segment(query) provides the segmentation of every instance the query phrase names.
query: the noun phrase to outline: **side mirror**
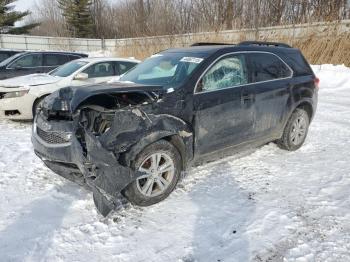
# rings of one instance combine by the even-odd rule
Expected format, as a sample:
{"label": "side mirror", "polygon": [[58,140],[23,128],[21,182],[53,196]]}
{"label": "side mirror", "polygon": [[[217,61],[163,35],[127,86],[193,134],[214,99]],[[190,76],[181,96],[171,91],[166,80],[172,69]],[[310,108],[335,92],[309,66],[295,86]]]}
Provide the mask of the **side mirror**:
{"label": "side mirror", "polygon": [[78,73],[74,78],[74,80],[82,80],[80,81],[84,80],[87,80],[89,76],[87,73]]}
{"label": "side mirror", "polygon": [[203,78],[201,78],[197,85],[196,90],[197,93],[199,93],[203,91],[204,87]]}

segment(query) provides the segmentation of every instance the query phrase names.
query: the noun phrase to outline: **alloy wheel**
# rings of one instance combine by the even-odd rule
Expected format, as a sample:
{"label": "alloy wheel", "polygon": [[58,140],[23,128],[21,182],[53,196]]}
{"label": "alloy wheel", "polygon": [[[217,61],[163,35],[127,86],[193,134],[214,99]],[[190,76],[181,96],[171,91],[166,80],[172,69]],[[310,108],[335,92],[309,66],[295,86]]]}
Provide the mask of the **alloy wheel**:
{"label": "alloy wheel", "polygon": [[158,152],[149,156],[143,161],[138,170],[140,172],[145,174],[137,179],[137,188],[141,194],[147,197],[154,197],[163,194],[168,188],[172,182],[175,174],[175,167],[174,162],[168,154],[164,152]]}

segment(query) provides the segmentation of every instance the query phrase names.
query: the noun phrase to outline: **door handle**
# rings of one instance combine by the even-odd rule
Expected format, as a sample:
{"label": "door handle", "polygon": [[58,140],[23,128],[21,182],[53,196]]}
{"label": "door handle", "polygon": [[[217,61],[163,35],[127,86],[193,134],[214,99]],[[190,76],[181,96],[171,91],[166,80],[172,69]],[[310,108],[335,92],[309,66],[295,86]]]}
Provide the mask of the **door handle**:
{"label": "door handle", "polygon": [[248,102],[252,102],[253,101],[255,96],[254,95],[254,94],[243,93],[241,98],[242,104],[244,104]]}

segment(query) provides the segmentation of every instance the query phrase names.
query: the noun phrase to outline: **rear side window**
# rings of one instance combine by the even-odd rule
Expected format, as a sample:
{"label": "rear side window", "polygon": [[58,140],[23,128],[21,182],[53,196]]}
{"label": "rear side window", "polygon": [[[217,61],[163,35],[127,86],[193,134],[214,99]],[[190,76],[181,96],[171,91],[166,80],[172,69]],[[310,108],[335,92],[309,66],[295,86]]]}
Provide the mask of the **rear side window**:
{"label": "rear side window", "polygon": [[288,59],[288,64],[290,65],[294,72],[296,76],[302,76],[309,75],[313,75],[313,72],[311,68],[306,60],[300,52],[299,51],[297,52],[290,52],[286,54],[286,58]]}
{"label": "rear side window", "polygon": [[128,62],[116,62],[115,65],[116,63],[117,72],[121,75],[125,73],[137,65],[136,63]]}
{"label": "rear side window", "polygon": [[272,54],[264,53],[254,53],[248,55],[251,65],[252,82],[260,82],[273,80],[286,78],[292,76],[292,72],[288,67],[281,59],[276,56]]}
{"label": "rear side window", "polygon": [[44,66],[57,66],[65,64],[67,61],[68,63],[68,59],[66,55],[58,54],[45,54],[44,57]]}

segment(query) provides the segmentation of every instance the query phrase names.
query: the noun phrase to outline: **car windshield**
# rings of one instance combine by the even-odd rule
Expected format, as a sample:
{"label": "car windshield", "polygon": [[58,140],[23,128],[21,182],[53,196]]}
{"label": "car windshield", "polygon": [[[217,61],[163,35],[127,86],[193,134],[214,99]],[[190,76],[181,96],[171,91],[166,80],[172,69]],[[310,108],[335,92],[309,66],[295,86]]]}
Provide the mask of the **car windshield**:
{"label": "car windshield", "polygon": [[72,61],[57,68],[49,73],[49,75],[60,77],[66,77],[71,75],[78,70],[87,64],[89,63],[85,61]]}
{"label": "car windshield", "polygon": [[204,60],[204,56],[196,54],[195,56],[186,53],[165,53],[161,54],[157,54],[152,56],[121,77],[119,81],[131,82],[139,84],[150,85],[173,86],[177,86],[182,84],[191,74],[198,65]]}
{"label": "car windshield", "polygon": [[8,59],[3,60],[0,64],[0,66],[5,66],[7,65],[15,59],[22,55],[24,53],[20,53],[16,54],[7,58]]}

